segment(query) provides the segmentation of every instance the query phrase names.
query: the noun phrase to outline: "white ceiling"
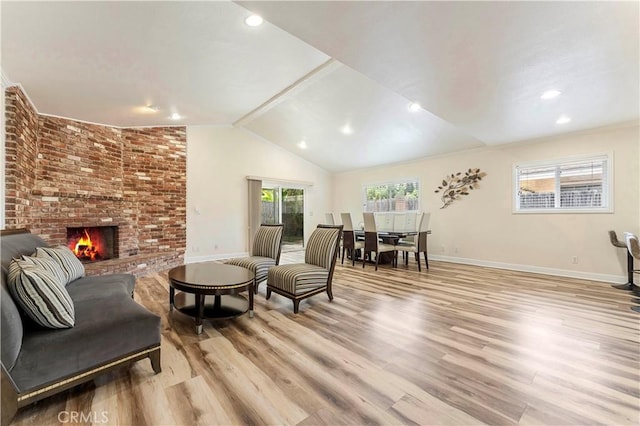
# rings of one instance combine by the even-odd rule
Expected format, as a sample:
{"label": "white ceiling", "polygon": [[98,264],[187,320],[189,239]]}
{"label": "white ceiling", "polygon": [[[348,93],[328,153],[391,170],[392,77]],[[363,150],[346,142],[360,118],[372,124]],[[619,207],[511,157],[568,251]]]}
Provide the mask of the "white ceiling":
{"label": "white ceiling", "polygon": [[[2,2],[2,71],[12,82],[21,83],[41,113],[118,126],[234,124],[282,146],[332,172],[403,161],[475,147],[519,141],[639,119],[639,2],[149,2]],[[268,22],[254,29],[242,22],[252,10],[260,13]],[[539,96],[549,88],[563,91],[557,99],[543,101]],[[418,101],[424,109],[412,114],[407,108],[411,101]],[[573,120],[561,126],[554,122],[565,113]],[[185,117],[175,122],[167,117],[177,111]],[[157,113],[141,108],[147,103],[159,107]],[[347,123],[354,133],[345,135],[341,130]],[[307,149],[297,147],[304,139]]]}

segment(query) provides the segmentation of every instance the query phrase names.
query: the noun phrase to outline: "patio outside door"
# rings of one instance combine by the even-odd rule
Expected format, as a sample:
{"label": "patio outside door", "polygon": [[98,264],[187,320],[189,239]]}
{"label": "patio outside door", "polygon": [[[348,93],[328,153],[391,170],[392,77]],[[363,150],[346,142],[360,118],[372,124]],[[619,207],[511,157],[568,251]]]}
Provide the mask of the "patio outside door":
{"label": "patio outside door", "polygon": [[303,248],[304,222],[304,190],[297,188],[290,188],[275,186],[269,187],[263,186],[262,191],[262,223],[266,223],[270,224],[281,223],[284,225],[283,236],[283,251],[299,250]]}

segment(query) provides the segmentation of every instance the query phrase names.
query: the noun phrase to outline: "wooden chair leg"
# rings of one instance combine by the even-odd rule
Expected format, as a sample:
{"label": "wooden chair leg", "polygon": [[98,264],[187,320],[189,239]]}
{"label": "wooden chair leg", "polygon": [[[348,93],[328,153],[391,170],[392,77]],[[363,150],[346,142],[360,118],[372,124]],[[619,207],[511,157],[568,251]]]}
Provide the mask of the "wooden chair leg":
{"label": "wooden chair leg", "polygon": [[294,308],[294,314],[297,314],[299,312],[299,308],[300,300],[296,299],[293,300]]}
{"label": "wooden chair leg", "polygon": [[427,250],[425,250],[424,253],[426,268],[427,269],[429,269],[429,265],[428,260]]}
{"label": "wooden chair leg", "polygon": [[266,297],[266,299],[269,299],[271,296],[272,291],[271,290],[268,286],[267,288]]}
{"label": "wooden chair leg", "polygon": [[417,253],[416,251],[416,258],[419,272],[421,272],[420,256],[418,251]]}
{"label": "wooden chair leg", "polygon": [[150,351],[149,356],[153,370],[156,374],[161,372],[161,354],[160,350],[156,350],[156,351],[151,352]]}
{"label": "wooden chair leg", "polygon": [[344,248],[343,247],[342,253],[342,257],[341,264],[344,264],[344,260],[345,254],[346,249]]}

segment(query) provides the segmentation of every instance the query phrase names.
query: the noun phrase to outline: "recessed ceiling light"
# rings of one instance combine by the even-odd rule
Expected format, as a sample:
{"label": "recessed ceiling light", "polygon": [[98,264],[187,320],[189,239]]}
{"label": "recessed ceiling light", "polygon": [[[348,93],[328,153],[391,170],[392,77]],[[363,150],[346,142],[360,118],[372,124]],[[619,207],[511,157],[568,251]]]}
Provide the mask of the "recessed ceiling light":
{"label": "recessed ceiling light", "polygon": [[175,112],[169,117],[173,120],[180,120],[182,117],[179,113]]}
{"label": "recessed ceiling light", "polygon": [[411,103],[408,108],[410,112],[418,112],[421,108],[420,104],[415,102],[413,103]]}
{"label": "recessed ceiling light", "polygon": [[307,147],[307,145],[305,141],[304,140],[298,143],[298,147],[302,149],[306,149]]}
{"label": "recessed ceiling light", "polygon": [[146,107],[149,111],[153,112],[157,112],[159,111],[159,107],[155,105],[151,104],[146,105]]}
{"label": "recessed ceiling light", "polygon": [[354,131],[353,130],[349,124],[347,124],[340,129],[340,130],[343,134],[348,135],[353,134]]}
{"label": "recessed ceiling light", "polygon": [[249,26],[254,27],[260,26],[263,22],[263,18],[258,15],[255,14],[251,15],[245,19],[245,23]]}
{"label": "recessed ceiling light", "polygon": [[552,99],[560,95],[561,93],[560,91],[556,90],[548,90],[541,95],[541,99],[546,99],[544,100]]}
{"label": "recessed ceiling light", "polygon": [[556,124],[565,124],[570,122],[571,120],[571,118],[565,115],[561,115],[556,121]]}

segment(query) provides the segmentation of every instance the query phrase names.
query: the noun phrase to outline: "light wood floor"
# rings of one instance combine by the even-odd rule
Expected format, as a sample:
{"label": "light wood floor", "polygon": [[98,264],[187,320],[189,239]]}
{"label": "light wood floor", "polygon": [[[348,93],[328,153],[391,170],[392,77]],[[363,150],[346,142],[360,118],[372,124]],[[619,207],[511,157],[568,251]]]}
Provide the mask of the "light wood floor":
{"label": "light wood floor", "polygon": [[[631,295],[608,284],[431,261],[431,270],[418,273],[414,261],[397,269],[337,265],[332,303],[323,293],[301,303],[299,315],[293,315],[291,302],[275,294],[266,302],[264,282],[256,299],[256,316],[214,323],[206,320],[202,336],[194,333],[193,320],[177,312],[169,314],[166,272],[139,279],[135,299],[163,318],[162,373],[154,376],[148,359],[20,411],[14,423],[20,425],[69,423],[70,413],[92,417],[94,424],[149,425],[234,425],[257,424],[288,425],[395,424],[512,425],[636,425],[640,424],[639,353],[639,315],[629,310]],[[301,253],[284,253],[283,263],[295,261]]]}

